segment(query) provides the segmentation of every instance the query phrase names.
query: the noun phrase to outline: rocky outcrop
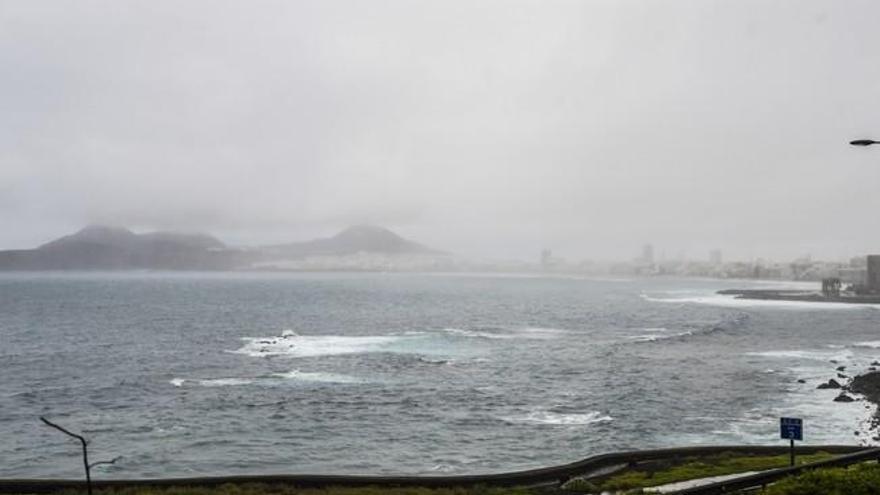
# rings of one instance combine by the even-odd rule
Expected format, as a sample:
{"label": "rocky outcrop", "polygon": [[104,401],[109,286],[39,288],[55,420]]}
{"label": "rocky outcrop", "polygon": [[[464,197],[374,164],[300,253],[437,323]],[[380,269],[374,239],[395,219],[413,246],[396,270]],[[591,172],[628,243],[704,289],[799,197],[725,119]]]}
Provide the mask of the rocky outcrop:
{"label": "rocky outcrop", "polygon": [[854,377],[847,388],[850,392],[860,394],[873,403],[880,404],[880,370],[859,375]]}
{"label": "rocky outcrop", "polygon": [[820,384],[817,388],[818,389],[839,389],[843,388],[841,384],[834,379],[830,379],[828,382]]}

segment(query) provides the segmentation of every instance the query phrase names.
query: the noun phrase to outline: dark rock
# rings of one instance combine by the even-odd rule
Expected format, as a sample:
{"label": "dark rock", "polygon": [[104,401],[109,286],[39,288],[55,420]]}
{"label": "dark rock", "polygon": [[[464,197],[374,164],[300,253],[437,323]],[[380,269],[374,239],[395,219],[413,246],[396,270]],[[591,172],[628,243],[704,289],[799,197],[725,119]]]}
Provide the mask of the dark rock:
{"label": "dark rock", "polygon": [[856,400],[849,396],[844,393],[843,392],[832,400],[835,402],[846,402],[846,403],[855,401]]}
{"label": "dark rock", "polygon": [[846,366],[838,366],[836,369],[836,371],[841,371],[841,372],[845,370],[846,368]]}
{"label": "dark rock", "polygon": [[880,361],[877,361],[875,360],[870,363],[871,366],[880,366]]}
{"label": "dark rock", "polygon": [[848,388],[851,392],[863,395],[870,401],[876,404],[880,403],[880,372],[875,371],[854,377]]}
{"label": "dark rock", "polygon": [[841,389],[842,387],[840,383],[833,379],[830,379],[828,382],[820,384],[817,388],[818,389]]}
{"label": "dark rock", "polygon": [[876,371],[877,369],[877,367],[872,366],[867,369],[870,371]]}
{"label": "dark rock", "polygon": [[836,360],[832,360],[834,359],[830,360],[830,363],[834,364],[838,364],[838,361]]}
{"label": "dark rock", "polygon": [[806,383],[806,380],[802,379],[798,379],[797,382],[800,383]]}
{"label": "dark rock", "polygon": [[848,376],[838,372],[837,377],[843,379],[847,379],[848,377]]}

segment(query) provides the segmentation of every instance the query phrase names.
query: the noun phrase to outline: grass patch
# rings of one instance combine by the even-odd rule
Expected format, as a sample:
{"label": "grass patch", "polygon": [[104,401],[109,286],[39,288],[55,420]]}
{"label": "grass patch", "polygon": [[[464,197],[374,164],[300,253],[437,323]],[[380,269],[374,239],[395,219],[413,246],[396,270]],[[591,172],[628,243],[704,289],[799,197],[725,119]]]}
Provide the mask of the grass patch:
{"label": "grass patch", "polygon": [[830,468],[818,469],[784,479],[768,487],[764,493],[766,495],[875,495],[880,493],[880,465],[873,463],[865,463],[843,468]]}
{"label": "grass patch", "polygon": [[[670,461],[646,464],[609,477],[601,483],[601,489],[612,491],[661,485],[680,481],[752,471],[758,471],[789,466],[789,455],[763,456],[751,456],[733,453],[722,453],[711,456],[686,458],[675,464]],[[796,459],[798,465],[828,459],[834,455],[824,452],[819,452],[814,454],[798,455]]]}
{"label": "grass patch", "polygon": [[[279,484],[246,483],[248,484],[228,484],[212,487],[175,486],[169,487],[129,487],[97,489],[94,495],[533,495],[533,493],[523,488],[504,488],[479,486],[471,487],[438,488],[412,487],[386,487],[378,486],[356,487],[300,488]],[[87,492],[83,489],[58,492],[58,495],[83,495]]]}

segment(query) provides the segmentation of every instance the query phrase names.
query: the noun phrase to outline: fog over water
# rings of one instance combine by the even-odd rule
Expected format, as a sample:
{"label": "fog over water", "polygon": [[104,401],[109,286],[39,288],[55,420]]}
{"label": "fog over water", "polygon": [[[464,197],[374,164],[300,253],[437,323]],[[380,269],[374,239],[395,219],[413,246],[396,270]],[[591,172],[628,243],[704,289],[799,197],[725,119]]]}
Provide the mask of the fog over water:
{"label": "fog over water", "polygon": [[327,235],[356,222],[382,225],[432,246],[470,256],[534,258],[543,246],[573,258],[631,258],[644,241],[702,258],[710,248],[724,248],[726,258],[815,256],[841,257],[879,250],[880,233],[870,219],[879,206],[880,150],[848,147],[849,139],[880,136],[880,3],[868,0],[822,1],[605,0],[601,1],[256,1],[69,1],[41,2],[0,0],[0,243],[0,248],[30,247],[94,222],[125,225],[135,229],[207,230],[233,244],[271,243]]}

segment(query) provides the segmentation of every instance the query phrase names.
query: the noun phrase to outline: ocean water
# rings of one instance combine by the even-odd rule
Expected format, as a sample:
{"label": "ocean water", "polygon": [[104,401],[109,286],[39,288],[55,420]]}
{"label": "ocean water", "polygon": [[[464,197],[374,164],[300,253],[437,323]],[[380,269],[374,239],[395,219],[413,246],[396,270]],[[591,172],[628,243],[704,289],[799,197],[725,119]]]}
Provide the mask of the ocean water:
{"label": "ocean water", "polygon": [[123,456],[115,465],[96,467],[97,478],[126,478],[279,473],[412,474],[485,473],[558,464],[613,450],[705,444],[778,444],[778,416],[804,417],[806,444],[868,442],[867,419],[874,409],[866,402],[832,403],[836,391],[815,389],[845,365],[847,374],[863,370],[880,355],[880,307],[736,300],[713,293],[722,288],[767,287],[766,283],[676,279],[606,279],[475,275],[345,274],[199,274],[175,273],[77,274],[0,274],[0,477],[78,477],[82,474],[77,443],[38,422],[41,415],[89,436],[93,460]]}

